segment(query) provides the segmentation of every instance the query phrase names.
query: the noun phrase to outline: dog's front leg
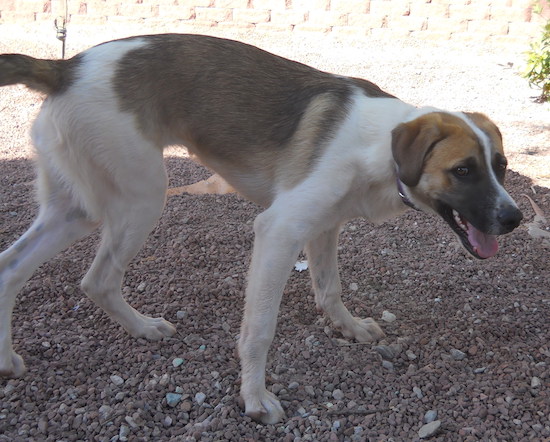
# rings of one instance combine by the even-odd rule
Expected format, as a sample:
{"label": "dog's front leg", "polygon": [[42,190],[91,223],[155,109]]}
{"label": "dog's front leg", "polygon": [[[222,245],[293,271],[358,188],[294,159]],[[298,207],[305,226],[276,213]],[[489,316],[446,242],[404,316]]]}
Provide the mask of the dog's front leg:
{"label": "dog's front leg", "polygon": [[360,342],[368,342],[380,339],[385,335],[376,322],[371,318],[360,319],[352,316],[343,303],[341,297],[342,290],[339,275],[337,261],[337,245],[339,230],[338,226],[323,233],[307,243],[306,249],[317,308],[327,314],[335,326],[340,329],[344,336],[355,339]]}
{"label": "dog's front leg", "polygon": [[276,215],[276,211],[269,210],[258,216],[255,222],[255,242],[249,276],[244,313],[239,344],[239,353],[242,371],[241,397],[244,402],[245,412],[254,419],[267,424],[279,422],[284,416],[284,412],[276,396],[267,390],[265,384],[265,371],[268,350],[274,336],[279,307],[285,284],[300,251],[303,247],[300,237],[304,237],[295,227],[286,225]]}

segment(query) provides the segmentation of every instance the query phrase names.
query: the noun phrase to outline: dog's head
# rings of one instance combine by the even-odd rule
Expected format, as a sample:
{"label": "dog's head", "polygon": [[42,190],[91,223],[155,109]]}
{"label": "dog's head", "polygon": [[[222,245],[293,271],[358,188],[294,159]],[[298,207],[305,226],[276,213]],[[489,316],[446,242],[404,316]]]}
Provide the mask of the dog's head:
{"label": "dog's head", "polygon": [[397,166],[398,178],[405,187],[406,197],[419,209],[436,212],[446,221],[457,235],[468,252],[479,259],[489,258],[497,253],[498,245],[495,236],[511,232],[518,226],[523,216],[516,204],[503,187],[507,164],[503,149],[501,133],[495,124],[482,114],[453,114],[441,112],[431,112],[411,121],[398,125],[392,132],[392,153]]}

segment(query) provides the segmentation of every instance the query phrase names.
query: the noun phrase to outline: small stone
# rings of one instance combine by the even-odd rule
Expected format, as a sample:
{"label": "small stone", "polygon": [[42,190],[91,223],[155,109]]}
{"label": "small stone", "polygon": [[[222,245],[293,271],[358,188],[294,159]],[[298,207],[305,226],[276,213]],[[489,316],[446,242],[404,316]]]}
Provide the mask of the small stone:
{"label": "small stone", "polygon": [[308,385],[304,387],[305,392],[310,396],[314,397],[315,395],[315,391],[313,387]]}
{"label": "small stone", "polygon": [[423,397],[423,394],[421,389],[419,387],[415,386],[414,388],[413,386],[413,393],[420,399],[424,398]]}
{"label": "small stone", "polygon": [[224,281],[228,286],[233,286],[237,283],[236,282],[231,276],[229,276],[225,278]]}
{"label": "small stone", "polygon": [[424,420],[426,423],[430,423],[436,420],[438,415],[438,414],[437,410],[429,410],[425,413],[424,418]]}
{"label": "small stone", "polygon": [[466,356],[467,355],[463,352],[457,349],[452,349],[451,348],[450,353],[453,359],[459,361],[463,360]]}
{"label": "small stone", "polygon": [[388,311],[384,310],[381,317],[382,321],[389,323],[391,323],[395,321],[396,319],[396,315]]}
{"label": "small stone", "polygon": [[385,360],[382,361],[382,366],[390,371],[394,371],[394,366],[392,362]]}
{"label": "small stone", "polygon": [[536,377],[532,377],[531,382],[531,388],[537,388],[541,386],[541,382],[540,378]]}
{"label": "small stone", "polygon": [[164,420],[163,421],[163,425],[166,427],[172,426],[173,420],[170,416],[165,416]]}
{"label": "small stone", "polygon": [[480,368],[475,368],[473,371],[474,374],[481,374],[485,372],[487,367],[478,367]]}
{"label": "small stone", "polygon": [[441,421],[440,420],[436,420],[422,426],[418,431],[418,435],[420,439],[424,439],[429,437],[435,434],[439,429],[441,425]]}
{"label": "small stone", "polygon": [[119,402],[123,401],[126,395],[126,393],[124,392],[118,392],[115,396],[115,400]]}
{"label": "small stone", "polygon": [[166,398],[168,406],[173,407],[175,407],[180,401],[182,397],[182,394],[176,393],[167,393],[166,396]]}
{"label": "small stone", "polygon": [[107,421],[112,415],[113,411],[112,407],[111,407],[107,405],[103,405],[99,408],[98,412],[100,421],[103,422]]}
{"label": "small stone", "polygon": [[195,394],[195,400],[196,402],[199,406],[203,404],[206,398],[206,396],[203,392],[199,392]]}
{"label": "small stone", "polygon": [[299,383],[294,381],[292,382],[288,385],[289,390],[290,389],[291,390],[295,390],[299,388]]}
{"label": "small stone", "polygon": [[352,283],[349,285],[349,289],[353,291],[357,291],[359,288],[358,284],[356,283]]}
{"label": "small stone", "polygon": [[135,421],[131,416],[127,416],[126,415],[125,420],[130,426],[130,427],[134,428],[134,429],[139,427],[137,423]]}
{"label": "small stone", "polygon": [[308,269],[308,261],[306,260],[300,260],[296,262],[294,268],[296,271],[300,272],[304,271]]}
{"label": "small stone", "polygon": [[339,389],[335,389],[332,393],[332,397],[336,400],[340,400],[344,399],[344,393]]}
{"label": "small stone", "polygon": [[182,387],[178,386],[175,388],[175,392],[179,394],[182,394],[184,390],[183,389]]}
{"label": "small stone", "polygon": [[160,386],[165,386],[169,383],[170,379],[170,376],[166,373],[162,375],[159,380],[158,383]]}
{"label": "small stone", "polygon": [[186,316],[186,312],[184,311],[177,311],[176,314],[176,318],[179,320],[181,320],[185,318]]}
{"label": "small stone", "polygon": [[73,295],[74,293],[74,287],[69,285],[65,286],[64,286],[63,290],[65,294],[69,295]]}
{"label": "small stone", "polygon": [[176,368],[182,365],[184,361],[182,358],[174,358],[172,362],[173,367]]}
{"label": "small stone", "polygon": [[117,375],[113,375],[109,377],[112,383],[118,386],[122,385],[124,382],[123,378]]}
{"label": "small stone", "polygon": [[137,291],[140,292],[144,292],[146,288],[146,284],[143,282],[141,283],[137,286]]}
{"label": "small stone", "polygon": [[410,360],[415,360],[417,358],[416,354],[411,351],[412,350],[407,350],[405,354],[406,354],[407,358]]}
{"label": "small stone", "polygon": [[379,345],[374,347],[374,350],[378,352],[381,356],[383,360],[392,360],[395,358],[395,354],[393,350],[390,346],[383,345]]}
{"label": "small stone", "polygon": [[46,432],[48,428],[48,422],[46,419],[42,418],[40,418],[38,422],[38,428],[42,433],[46,433]]}
{"label": "small stone", "polygon": [[120,429],[119,430],[119,440],[127,440],[127,436],[128,436],[130,432],[130,428],[129,427],[125,425],[121,425]]}
{"label": "small stone", "polygon": [[46,341],[44,341],[40,344],[45,348],[50,348],[51,346],[50,342]]}

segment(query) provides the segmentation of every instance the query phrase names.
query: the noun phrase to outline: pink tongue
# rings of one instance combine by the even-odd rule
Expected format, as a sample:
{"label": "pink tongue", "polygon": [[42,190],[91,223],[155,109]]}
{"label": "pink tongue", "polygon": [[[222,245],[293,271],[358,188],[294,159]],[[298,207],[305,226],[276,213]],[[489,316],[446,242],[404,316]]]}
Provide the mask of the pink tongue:
{"label": "pink tongue", "polygon": [[467,224],[468,230],[468,239],[473,248],[476,252],[481,258],[489,258],[495,255],[498,251],[498,243],[496,239],[496,236],[483,233],[477,229],[469,223]]}

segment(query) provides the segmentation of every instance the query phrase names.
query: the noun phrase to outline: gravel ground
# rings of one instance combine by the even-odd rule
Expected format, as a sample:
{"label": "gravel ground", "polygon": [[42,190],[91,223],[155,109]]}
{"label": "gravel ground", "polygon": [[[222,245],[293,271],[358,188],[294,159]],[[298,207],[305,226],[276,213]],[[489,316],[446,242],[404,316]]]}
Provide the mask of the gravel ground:
{"label": "gravel ground", "polygon": [[[511,167],[507,185],[525,213],[525,224],[500,240],[501,250],[495,258],[482,262],[465,255],[444,223],[435,217],[412,212],[377,227],[361,219],[346,224],[341,236],[340,262],[345,302],[355,315],[391,319],[381,322],[388,338],[376,344],[362,345],[347,341],[316,313],[307,272],[293,272],[286,290],[276,336],[268,359],[268,386],[281,397],[289,420],[278,425],[261,426],[242,415],[238,406],[239,366],[235,351],[252,240],[252,221],[260,209],[236,195],[171,196],[162,219],[129,269],[123,291],[138,310],[149,315],[162,315],[178,327],[177,336],[156,343],[132,339],[82,294],[78,285],[93,257],[97,235],[80,242],[38,270],[19,296],[14,315],[14,345],[30,369],[22,379],[0,380],[0,441],[145,440],[416,440],[425,429],[432,440],[458,441],[497,440],[550,440],[550,346],[549,241],[534,236],[531,224],[535,215],[524,193],[530,196],[550,219],[550,106],[533,103],[529,98],[535,94],[517,74],[523,48],[436,42],[353,40],[314,35],[258,34],[225,30],[209,30],[214,34],[234,37],[329,71],[368,78],[408,102],[485,112],[499,124],[505,136]],[[0,249],[6,248],[26,229],[38,209],[33,199],[32,150],[27,132],[42,98],[17,86],[0,91]],[[58,56],[59,47],[50,28],[0,25],[0,52],[22,52],[42,56]],[[68,54],[113,37],[154,31],[129,27],[113,29],[69,27]],[[210,176],[207,170],[191,162],[182,151],[170,148],[165,156],[172,186],[182,186]],[[434,433],[422,426],[431,420]],[[549,231],[549,222],[538,224]]]}

